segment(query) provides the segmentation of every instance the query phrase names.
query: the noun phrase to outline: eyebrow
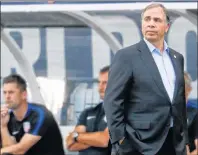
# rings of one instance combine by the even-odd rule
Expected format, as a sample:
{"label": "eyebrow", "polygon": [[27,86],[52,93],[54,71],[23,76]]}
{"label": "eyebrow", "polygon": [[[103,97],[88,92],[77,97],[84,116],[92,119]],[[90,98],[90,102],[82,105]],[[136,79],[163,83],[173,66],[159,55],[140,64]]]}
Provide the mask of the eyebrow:
{"label": "eyebrow", "polygon": [[[154,17],[152,18],[156,20],[157,19],[162,21],[163,19],[159,17]],[[146,19],[151,18],[151,16],[146,16],[142,19]]]}
{"label": "eyebrow", "polygon": [[[146,16],[143,18],[151,18],[151,16]],[[161,19],[160,17],[152,17],[154,18]]]}

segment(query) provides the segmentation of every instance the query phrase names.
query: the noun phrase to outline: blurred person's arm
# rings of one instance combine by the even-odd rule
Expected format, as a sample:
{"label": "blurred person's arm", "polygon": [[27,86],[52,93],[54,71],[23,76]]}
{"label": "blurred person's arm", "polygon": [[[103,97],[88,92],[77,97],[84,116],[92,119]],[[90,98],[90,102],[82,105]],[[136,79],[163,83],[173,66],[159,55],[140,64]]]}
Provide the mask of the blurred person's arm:
{"label": "blurred person's arm", "polygon": [[10,134],[7,127],[1,127],[1,138],[2,148],[5,147],[10,146],[16,144],[16,141],[14,137],[10,135]]}
{"label": "blurred person's arm", "polygon": [[195,136],[195,141],[194,139],[195,146],[195,150],[192,151],[190,155],[198,155],[198,114],[197,114],[194,119],[193,121]]}
{"label": "blurred person's arm", "polygon": [[195,116],[196,117],[194,117],[191,125],[189,131],[193,137],[190,137],[194,139],[194,145],[195,149],[190,151],[193,151],[186,155],[198,155],[198,129],[197,131],[198,127],[198,115],[197,111]]}
{"label": "blurred person's arm", "polygon": [[86,127],[81,126],[82,130],[74,130],[79,133],[78,134],[77,142],[76,143],[73,139],[73,131],[67,138],[67,147],[69,151],[78,151],[86,149],[90,147],[90,146],[97,147],[108,147],[109,140],[109,136],[108,129],[107,127],[104,131],[92,132],[83,132],[83,127],[86,131]]}
{"label": "blurred person's arm", "polygon": [[2,147],[10,146],[11,145],[16,144],[16,141],[14,137],[10,135],[10,133],[8,129],[8,123],[10,119],[10,114],[8,112],[8,108],[4,107],[1,107],[1,143]]}
{"label": "blurred person's arm", "polygon": [[186,145],[186,149],[187,155],[190,155],[190,152],[189,147],[190,146]]}
{"label": "blurred person's arm", "polygon": [[79,135],[77,139],[78,142],[82,143],[96,147],[108,147],[109,139],[109,135],[108,128],[107,128],[103,131],[93,132],[79,133]]}
{"label": "blurred person's arm", "polygon": [[192,128],[194,129],[195,141],[194,139],[195,146],[195,150],[192,151],[190,155],[198,155],[198,112],[193,120],[193,123]]}
{"label": "blurred person's arm", "polygon": [[198,153],[198,139],[195,139],[195,143],[196,149],[189,154],[191,155],[197,155]]}
{"label": "blurred person's arm", "polygon": [[6,147],[2,148],[1,150],[1,154],[6,153],[11,153],[15,155],[22,155],[24,154],[34,145],[41,139],[41,136],[37,136],[29,134],[25,134],[19,143]]}
{"label": "blurred person's arm", "polygon": [[[74,132],[70,133],[66,140],[66,146],[69,151],[78,151],[86,149],[90,147],[90,146],[79,142],[75,142],[73,138],[73,133]],[[74,131],[78,132],[79,133],[85,133],[86,131],[86,127],[82,125],[80,125],[76,127]]]}
{"label": "blurred person's arm", "polygon": [[86,149],[90,147],[91,146],[82,143],[76,142],[74,140],[73,133],[75,132],[82,133],[86,132],[87,120],[87,118],[88,112],[86,108],[80,115],[76,126],[73,132],[69,134],[69,135],[66,139],[66,146],[69,151],[78,151]]}
{"label": "blurred person's arm", "polygon": [[[77,125],[75,129],[72,133],[70,133],[66,140],[67,147],[69,151],[78,151],[86,149],[90,147],[90,146],[99,147],[106,147],[108,146],[109,138],[108,129],[103,130],[105,131],[95,132],[86,132],[87,128],[86,130],[87,122],[88,110],[84,110],[79,117],[79,119]],[[74,132],[78,132],[78,136],[77,141],[74,141],[73,134]]]}

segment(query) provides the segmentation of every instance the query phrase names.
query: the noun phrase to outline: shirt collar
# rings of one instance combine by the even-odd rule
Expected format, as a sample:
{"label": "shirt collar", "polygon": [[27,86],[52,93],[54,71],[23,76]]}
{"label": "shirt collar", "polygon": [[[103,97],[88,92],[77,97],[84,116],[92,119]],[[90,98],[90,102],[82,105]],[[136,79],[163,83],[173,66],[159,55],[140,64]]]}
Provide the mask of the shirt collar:
{"label": "shirt collar", "polygon": [[[144,38],[144,40],[148,47],[151,53],[152,52],[156,50],[159,51],[159,49],[158,49],[147,40]],[[165,40],[164,43],[164,51],[168,52],[169,54],[169,49],[167,44]]]}
{"label": "shirt collar", "polygon": [[100,103],[104,103],[104,100],[100,99],[99,102]]}

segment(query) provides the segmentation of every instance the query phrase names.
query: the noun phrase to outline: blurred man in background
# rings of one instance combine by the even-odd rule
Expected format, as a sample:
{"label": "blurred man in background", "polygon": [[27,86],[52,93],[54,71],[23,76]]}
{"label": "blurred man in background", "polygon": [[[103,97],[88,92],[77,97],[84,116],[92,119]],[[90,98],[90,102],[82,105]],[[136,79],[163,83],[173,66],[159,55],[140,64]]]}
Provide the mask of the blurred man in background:
{"label": "blurred man in background", "polygon": [[99,77],[98,89],[100,97],[102,101],[95,107],[93,107],[86,109],[82,112],[80,116],[77,124],[73,132],[69,134],[69,135],[66,140],[68,150],[71,151],[79,151],[79,155],[109,155],[111,151],[111,147],[109,145],[109,135],[107,125],[106,118],[103,107],[103,101],[105,93],[108,78],[109,66],[106,66],[100,70]]}
{"label": "blurred man in background", "polygon": [[2,145],[1,154],[5,153],[9,153],[19,155],[65,155],[63,148],[62,138],[57,124],[51,112],[46,109],[43,105],[33,104],[27,103],[27,86],[25,80],[21,76],[17,75],[11,75],[4,78],[3,83],[3,93],[5,104],[1,108],[1,141]]}
{"label": "blurred man in background", "polygon": [[187,72],[184,73],[185,85],[185,92],[187,107],[187,121],[188,126],[189,144],[189,148],[188,146],[187,151],[188,155],[197,155],[198,153],[198,121],[198,113],[197,104],[191,103],[188,99],[190,92],[191,94],[192,86],[191,87],[192,80],[190,76]]}

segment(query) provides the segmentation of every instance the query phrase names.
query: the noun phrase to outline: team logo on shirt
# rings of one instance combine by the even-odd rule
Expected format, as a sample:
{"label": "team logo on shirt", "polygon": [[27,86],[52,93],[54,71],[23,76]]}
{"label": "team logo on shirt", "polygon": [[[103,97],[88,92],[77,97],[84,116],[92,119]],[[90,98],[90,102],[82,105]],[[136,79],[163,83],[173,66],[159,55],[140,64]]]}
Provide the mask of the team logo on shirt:
{"label": "team logo on shirt", "polygon": [[30,131],[31,126],[30,122],[24,122],[23,124],[23,128],[25,132],[26,133]]}
{"label": "team logo on shirt", "polygon": [[20,132],[18,131],[13,131],[12,134],[14,136],[18,134]]}

